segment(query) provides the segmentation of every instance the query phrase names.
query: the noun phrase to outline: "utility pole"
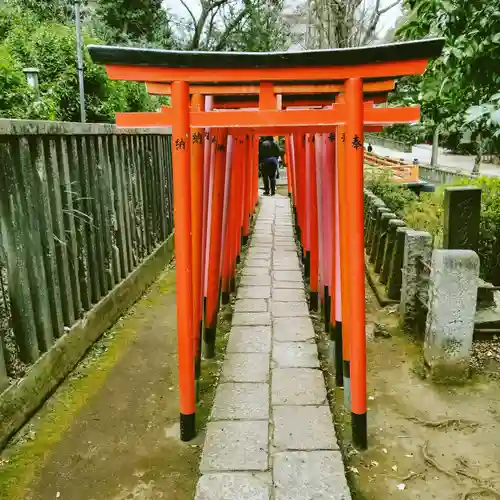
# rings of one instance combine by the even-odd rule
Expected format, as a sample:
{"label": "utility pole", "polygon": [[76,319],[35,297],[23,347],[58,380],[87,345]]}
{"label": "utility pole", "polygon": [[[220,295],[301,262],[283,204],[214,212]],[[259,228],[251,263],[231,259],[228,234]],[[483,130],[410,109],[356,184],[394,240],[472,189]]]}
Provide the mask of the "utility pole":
{"label": "utility pole", "polygon": [[80,0],[74,0],[76,27],[77,62],[77,66],[79,83],[80,112],[81,118],[81,122],[86,123],[85,99],[84,80],[84,72],[82,50],[81,23]]}

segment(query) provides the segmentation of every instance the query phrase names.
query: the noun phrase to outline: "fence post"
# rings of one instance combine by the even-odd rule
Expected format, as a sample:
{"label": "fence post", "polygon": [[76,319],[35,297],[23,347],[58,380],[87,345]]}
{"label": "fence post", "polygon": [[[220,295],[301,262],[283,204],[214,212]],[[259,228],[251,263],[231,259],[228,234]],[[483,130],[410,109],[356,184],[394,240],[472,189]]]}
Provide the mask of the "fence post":
{"label": "fence post", "polygon": [[424,349],[424,357],[431,370],[431,375],[436,381],[445,382],[459,382],[468,376],[469,368],[469,358],[472,345],[479,273],[479,257],[473,250],[440,250],[433,251],[429,290],[428,311],[425,334]]}
{"label": "fence post", "polygon": [[382,214],[386,213],[390,213],[390,211],[387,207],[383,206],[376,209],[375,215],[375,219],[372,230],[372,237],[371,246],[369,250],[369,261],[374,264],[379,241],[381,232],[381,224]]}
{"label": "fence post", "polygon": [[397,218],[396,214],[390,212],[386,212],[381,215],[380,224],[380,233],[378,237],[378,243],[375,252],[374,265],[375,263],[374,269],[376,273],[380,273],[382,266],[383,261],[386,247],[388,227],[389,222]]}
{"label": "fence post", "polygon": [[367,226],[366,233],[366,248],[368,253],[370,252],[375,232],[377,212],[379,208],[386,208],[382,200],[376,198],[373,202],[369,209]]}
{"label": "fence post", "polygon": [[3,339],[0,339],[0,394],[9,384],[9,382],[7,374],[5,357],[4,350],[4,344]]}
{"label": "fence post", "polygon": [[426,257],[432,244],[432,238],[429,232],[408,230],[405,236],[405,241],[403,261],[400,311],[402,326],[409,331],[415,331],[418,327],[421,306],[419,302],[419,292],[422,285],[421,277],[423,265],[422,261],[427,262]]}
{"label": "fence post", "polygon": [[389,278],[392,260],[393,260],[393,252],[396,242],[396,232],[399,227],[405,227],[405,223],[401,220],[397,219],[392,219],[388,221],[388,224],[386,242],[383,258],[383,260],[380,277],[380,283],[387,284]]}

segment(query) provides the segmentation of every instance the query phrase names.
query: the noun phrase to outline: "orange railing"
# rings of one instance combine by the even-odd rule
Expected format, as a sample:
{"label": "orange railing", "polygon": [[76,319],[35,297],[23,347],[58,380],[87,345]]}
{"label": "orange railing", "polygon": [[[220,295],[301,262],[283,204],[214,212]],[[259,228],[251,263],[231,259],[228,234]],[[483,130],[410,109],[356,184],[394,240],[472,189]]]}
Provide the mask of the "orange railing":
{"label": "orange railing", "polygon": [[399,160],[395,160],[387,157],[383,157],[373,153],[365,151],[365,168],[368,167],[374,169],[384,170],[392,172],[392,178],[393,182],[401,183],[406,182],[419,182],[419,168],[418,164],[414,164]]}

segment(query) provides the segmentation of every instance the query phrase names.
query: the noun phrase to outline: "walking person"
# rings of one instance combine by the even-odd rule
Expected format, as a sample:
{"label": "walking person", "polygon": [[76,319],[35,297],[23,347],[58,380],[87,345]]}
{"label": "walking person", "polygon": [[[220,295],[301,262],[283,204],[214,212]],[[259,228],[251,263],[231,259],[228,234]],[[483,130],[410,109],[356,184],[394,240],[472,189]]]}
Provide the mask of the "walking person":
{"label": "walking person", "polygon": [[268,196],[270,194],[274,197],[276,189],[276,179],[279,178],[278,159],[281,155],[281,151],[273,137],[267,136],[261,138],[259,145],[259,164],[261,168],[264,186],[264,195]]}

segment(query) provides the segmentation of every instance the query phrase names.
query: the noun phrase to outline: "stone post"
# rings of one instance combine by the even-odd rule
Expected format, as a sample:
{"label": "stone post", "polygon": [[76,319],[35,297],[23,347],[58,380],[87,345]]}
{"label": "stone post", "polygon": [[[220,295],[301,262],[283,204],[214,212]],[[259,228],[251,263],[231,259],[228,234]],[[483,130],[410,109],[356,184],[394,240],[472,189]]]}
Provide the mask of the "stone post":
{"label": "stone post", "polygon": [[369,262],[374,263],[379,240],[381,232],[381,222],[382,214],[390,212],[390,211],[386,206],[377,208],[376,212],[376,216],[373,227],[373,232],[372,237],[371,246],[369,250]]}
{"label": "stone post", "polygon": [[6,388],[7,388],[9,384],[8,375],[7,377],[6,363],[4,357],[4,347],[3,342],[4,341],[0,340],[0,393]]}
{"label": "stone post", "polygon": [[387,283],[387,294],[389,299],[395,300],[399,301],[401,296],[402,274],[403,261],[406,236],[406,232],[411,231],[411,229],[406,227],[401,227],[396,229],[395,239]]}
{"label": "stone post", "polygon": [[371,248],[372,243],[375,232],[376,220],[378,208],[385,207],[384,203],[380,199],[376,198],[373,202],[370,208],[368,219],[367,229],[366,234],[367,232],[366,245],[367,253],[369,253]]}
{"label": "stone post", "polygon": [[365,188],[364,195],[364,220],[365,238],[366,240],[368,225],[369,225],[370,215],[371,209],[375,200],[376,200],[376,196],[372,193],[369,190],[368,192]]}
{"label": "stone post", "polygon": [[396,231],[398,227],[405,227],[405,223],[401,220],[397,219],[391,219],[388,223],[386,242],[385,249],[380,277],[380,283],[387,284],[389,277],[390,271],[393,255],[393,250],[395,245],[396,239]]}
{"label": "stone post", "polygon": [[479,257],[473,250],[438,250],[433,251],[431,269],[428,307],[429,313],[427,317],[424,346],[424,354],[425,360],[431,370],[432,378],[439,382],[462,382],[469,374],[469,358],[472,345],[479,273]]}
{"label": "stone post", "polygon": [[481,189],[473,186],[457,186],[445,188],[444,209],[444,223],[443,248],[448,249],[465,249],[478,252],[479,230],[481,207]]}
{"label": "stone post", "polygon": [[401,296],[400,305],[400,314],[402,325],[406,330],[414,332],[419,330],[419,326],[421,322],[423,309],[419,299],[422,286],[422,274],[428,275],[422,262],[428,262],[430,256],[429,252],[432,247],[432,236],[427,232],[410,230],[406,232],[402,274]]}
{"label": "stone post", "polygon": [[374,269],[376,273],[380,273],[382,266],[386,245],[387,239],[387,234],[389,221],[398,218],[395,214],[391,212],[386,212],[381,215],[380,228],[380,233],[376,250],[375,257],[375,265]]}

